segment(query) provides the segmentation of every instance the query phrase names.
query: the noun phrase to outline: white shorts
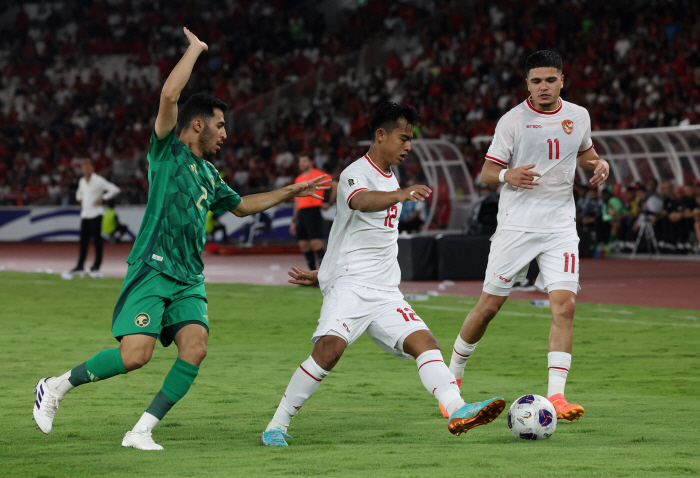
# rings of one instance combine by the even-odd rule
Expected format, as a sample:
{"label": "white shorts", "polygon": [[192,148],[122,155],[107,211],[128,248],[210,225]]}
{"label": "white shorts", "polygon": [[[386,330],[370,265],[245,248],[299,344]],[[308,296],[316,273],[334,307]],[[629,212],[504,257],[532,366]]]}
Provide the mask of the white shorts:
{"label": "white shorts", "polygon": [[403,298],[401,291],[383,291],[349,283],[336,283],[325,294],[318,325],[311,341],[314,345],[322,336],[333,335],[343,338],[349,346],[365,332],[378,345],[390,354],[400,358],[413,359],[413,357],[403,352],[403,340],[415,331],[429,329]]}
{"label": "white shorts", "polygon": [[525,280],[530,262],[536,258],[540,271],[534,286],[541,291],[566,290],[576,293],[580,290],[579,281],[579,257],[578,248],[579,238],[574,228],[570,231],[555,233],[540,233],[505,230],[497,231],[491,238],[491,244],[483,291],[493,295],[508,296],[514,282],[521,282]]}

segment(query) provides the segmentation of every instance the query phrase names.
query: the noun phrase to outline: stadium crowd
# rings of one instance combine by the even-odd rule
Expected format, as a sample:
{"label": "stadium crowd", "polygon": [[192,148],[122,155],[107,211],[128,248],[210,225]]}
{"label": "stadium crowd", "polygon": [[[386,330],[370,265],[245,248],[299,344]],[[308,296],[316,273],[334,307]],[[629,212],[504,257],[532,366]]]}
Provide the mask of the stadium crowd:
{"label": "stadium crowd", "polygon": [[[492,134],[499,117],[526,97],[522,73],[525,56],[539,48],[559,51],[565,63],[565,99],[588,108],[594,129],[617,129],[694,124],[700,122],[700,6],[695,2],[633,2],[623,7],[610,2],[549,2],[422,0],[398,2],[370,0],[363,6],[338,14],[332,23],[310,1],[280,0],[199,1],[195,10],[187,2],[170,4],[131,0],[118,3],[101,1],[29,8],[22,2],[9,3],[15,20],[3,25],[0,40],[0,205],[73,204],[79,177],[79,158],[92,158],[97,172],[123,188],[118,203],[144,204],[148,188],[145,154],[156,113],[159,88],[181,53],[180,26],[186,24],[209,44],[209,51],[199,63],[182,97],[207,90],[231,105],[233,113],[274,88],[292,84],[322,68],[332,71],[312,91],[309,111],[280,110],[259,129],[237,125],[214,162],[226,181],[243,194],[285,185],[297,175],[295,156],[302,151],[312,152],[317,167],[337,175],[351,161],[361,155],[373,106],[384,99],[416,105],[424,123],[416,129],[416,137],[449,139],[460,147],[474,178],[478,177],[487,144],[471,142],[472,137]],[[698,228],[697,204],[691,215],[692,201],[697,201],[698,186],[660,185],[665,215],[655,220],[655,225],[675,232],[658,231],[665,244],[684,245]],[[608,215],[604,206],[595,222],[596,242],[618,241],[622,246],[633,238],[638,188],[618,184],[610,194],[625,206]],[[386,53],[374,61],[356,53],[368,44]],[[392,38],[402,38],[400,47],[387,48]],[[355,67],[337,60],[358,57]],[[596,192],[580,191],[583,201]]]}

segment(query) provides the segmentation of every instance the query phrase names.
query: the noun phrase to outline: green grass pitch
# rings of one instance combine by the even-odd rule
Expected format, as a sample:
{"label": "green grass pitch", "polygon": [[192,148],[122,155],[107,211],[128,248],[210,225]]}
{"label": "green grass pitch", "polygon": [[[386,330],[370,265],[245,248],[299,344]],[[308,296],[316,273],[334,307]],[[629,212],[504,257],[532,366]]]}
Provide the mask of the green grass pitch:
{"label": "green grass pitch", "polygon": [[[131,428],[158,390],[177,353],[157,345],[152,361],[142,370],[74,390],[62,403],[48,437],[35,430],[31,415],[34,383],[43,376],[60,374],[104,348],[117,346],[110,333],[111,315],[122,282],[116,279],[63,281],[54,275],[0,272],[0,420],[0,476],[16,477],[127,476],[199,476],[604,477],[665,477],[700,474],[700,339],[700,311],[589,304],[578,304],[572,370],[567,386],[567,398],[584,406],[586,413],[578,423],[560,422],[553,438],[538,443],[512,438],[504,415],[459,437],[450,434],[433,398],[422,386],[414,362],[392,358],[364,336],[354,344],[292,422],[290,448],[262,448],[258,438],[271,417],[295,368],[308,356],[322,298],[318,289],[225,284],[207,284],[211,325],[210,351],[190,392],[155,429],[154,439],[166,448],[162,453],[121,448],[122,435]],[[546,394],[549,310],[530,306],[528,302],[511,300],[491,325],[467,367],[462,393],[468,402],[502,395],[509,405],[524,393]],[[465,314],[475,304],[475,299],[443,296],[412,304],[441,342],[446,360]]]}

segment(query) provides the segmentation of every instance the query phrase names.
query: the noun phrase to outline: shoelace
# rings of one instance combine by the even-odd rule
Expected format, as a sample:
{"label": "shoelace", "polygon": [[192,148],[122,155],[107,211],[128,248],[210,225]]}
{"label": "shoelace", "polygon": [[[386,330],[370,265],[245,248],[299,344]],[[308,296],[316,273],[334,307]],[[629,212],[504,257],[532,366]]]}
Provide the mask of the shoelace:
{"label": "shoelace", "polygon": [[49,392],[47,392],[44,397],[43,403],[46,407],[42,407],[44,414],[52,421],[59,406],[59,400]]}
{"label": "shoelace", "polygon": [[152,432],[150,431],[140,431],[136,432],[132,432],[143,437],[145,442],[150,445],[157,445],[152,438]]}
{"label": "shoelace", "polygon": [[286,438],[293,438],[285,432],[278,428],[273,429],[267,432],[270,436],[270,438],[274,441],[283,441],[285,437]]}

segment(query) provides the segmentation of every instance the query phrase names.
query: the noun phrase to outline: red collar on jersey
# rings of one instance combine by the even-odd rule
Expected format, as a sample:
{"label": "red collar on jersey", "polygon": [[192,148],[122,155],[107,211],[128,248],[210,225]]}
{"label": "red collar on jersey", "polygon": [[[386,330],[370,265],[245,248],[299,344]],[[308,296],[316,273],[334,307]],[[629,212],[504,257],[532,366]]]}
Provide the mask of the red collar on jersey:
{"label": "red collar on jersey", "polygon": [[546,115],[550,115],[558,113],[558,112],[562,109],[563,105],[562,99],[558,98],[559,103],[559,107],[556,110],[552,111],[543,111],[536,109],[533,105],[531,101],[531,97],[526,100],[527,104],[531,110],[537,113]]}
{"label": "red collar on jersey", "polygon": [[393,176],[393,171],[388,174],[384,173],[371,159],[368,155],[369,154],[365,154],[364,156],[373,167],[381,174],[386,178],[389,178]]}

